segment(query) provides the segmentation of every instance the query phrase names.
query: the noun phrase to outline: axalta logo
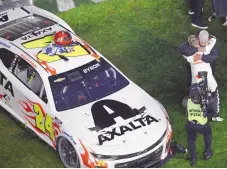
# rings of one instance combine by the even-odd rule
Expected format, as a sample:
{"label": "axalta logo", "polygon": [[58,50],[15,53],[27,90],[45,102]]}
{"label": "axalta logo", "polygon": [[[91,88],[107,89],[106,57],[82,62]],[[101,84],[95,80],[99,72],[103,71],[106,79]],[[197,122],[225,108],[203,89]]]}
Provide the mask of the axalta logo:
{"label": "axalta logo", "polygon": [[6,11],[5,13],[1,13],[0,16],[0,22],[7,22],[9,19]]}
{"label": "axalta logo", "polygon": [[8,78],[0,71],[0,85],[4,87],[4,89],[11,93],[11,94],[14,98],[14,93],[12,83],[6,79]]}
{"label": "axalta logo", "polygon": [[32,38],[37,37],[45,33],[52,31],[52,28],[50,27],[48,28],[47,28],[40,30],[34,31],[30,34],[21,38],[21,40],[28,40]]}
{"label": "axalta logo", "polygon": [[104,133],[99,135],[98,137],[99,141],[99,144],[102,145],[105,141],[109,141],[113,140],[116,136],[121,136],[128,132],[130,132],[138,129],[149,125],[154,122],[156,123],[160,121],[150,115],[146,115],[145,117],[142,117],[134,120],[127,125],[118,127],[119,128],[113,128],[112,131],[108,131]]}
{"label": "axalta logo", "polygon": [[[159,120],[155,118],[150,114],[146,114],[146,108],[144,105],[141,109],[132,108],[128,105],[124,103],[114,100],[110,100],[106,99],[108,100],[101,100],[95,103],[91,108],[91,110],[95,126],[96,127],[90,128],[91,132],[95,130],[99,135],[98,136],[99,143],[101,146],[104,142],[114,140],[116,136],[121,136],[128,132],[131,132],[140,128],[150,125],[150,124],[155,122],[155,123],[159,122]],[[131,120],[126,123],[122,124],[122,122],[117,122],[119,117],[123,120]],[[110,127],[113,126],[115,127]]]}

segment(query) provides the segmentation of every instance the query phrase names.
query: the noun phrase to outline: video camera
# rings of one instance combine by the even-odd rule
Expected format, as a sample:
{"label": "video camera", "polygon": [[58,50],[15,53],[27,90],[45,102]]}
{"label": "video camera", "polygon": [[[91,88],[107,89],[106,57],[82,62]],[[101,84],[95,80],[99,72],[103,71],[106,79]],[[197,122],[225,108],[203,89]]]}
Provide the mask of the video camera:
{"label": "video camera", "polygon": [[[199,79],[200,77],[202,80],[201,82],[197,83],[195,87],[198,89],[199,93],[199,103],[201,106],[201,108],[203,112],[207,112],[209,101],[209,95],[207,95],[211,92],[208,89],[207,76],[207,72],[205,71],[202,71],[198,72]],[[206,113],[203,114],[206,115]]]}

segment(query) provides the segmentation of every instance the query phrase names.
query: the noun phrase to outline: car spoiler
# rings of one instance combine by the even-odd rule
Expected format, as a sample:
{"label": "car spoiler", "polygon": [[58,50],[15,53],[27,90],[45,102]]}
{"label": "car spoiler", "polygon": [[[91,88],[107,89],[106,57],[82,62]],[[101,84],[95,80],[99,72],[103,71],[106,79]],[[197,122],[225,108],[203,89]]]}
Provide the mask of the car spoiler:
{"label": "car spoiler", "polygon": [[34,4],[33,0],[0,0],[0,12],[15,8],[19,7],[28,6],[34,5]]}

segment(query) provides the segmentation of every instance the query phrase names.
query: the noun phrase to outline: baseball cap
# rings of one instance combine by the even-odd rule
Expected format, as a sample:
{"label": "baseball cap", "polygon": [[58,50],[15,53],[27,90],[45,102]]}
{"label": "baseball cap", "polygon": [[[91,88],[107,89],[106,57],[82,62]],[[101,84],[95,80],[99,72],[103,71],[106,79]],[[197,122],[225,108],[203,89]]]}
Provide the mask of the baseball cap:
{"label": "baseball cap", "polygon": [[201,30],[203,31],[200,31],[198,38],[200,42],[205,42],[205,43],[209,41],[209,33],[205,30]]}

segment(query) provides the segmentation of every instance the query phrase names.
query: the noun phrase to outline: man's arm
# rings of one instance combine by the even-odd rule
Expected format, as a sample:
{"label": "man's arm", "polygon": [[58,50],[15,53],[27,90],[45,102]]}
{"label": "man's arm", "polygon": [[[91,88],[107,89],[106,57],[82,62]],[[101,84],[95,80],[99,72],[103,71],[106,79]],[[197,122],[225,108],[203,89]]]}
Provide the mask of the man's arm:
{"label": "man's arm", "polygon": [[190,56],[194,55],[197,51],[198,53],[198,48],[191,46],[190,46],[188,42],[185,42],[185,44],[184,42],[180,48],[180,53],[185,56],[187,57]]}
{"label": "man's arm", "polygon": [[216,44],[212,49],[210,53],[211,54],[204,55],[203,53],[201,60],[207,63],[211,63],[215,61],[218,57],[218,50]]}

